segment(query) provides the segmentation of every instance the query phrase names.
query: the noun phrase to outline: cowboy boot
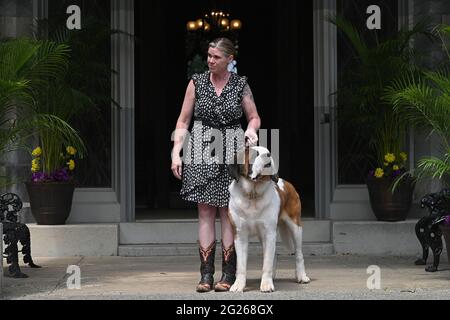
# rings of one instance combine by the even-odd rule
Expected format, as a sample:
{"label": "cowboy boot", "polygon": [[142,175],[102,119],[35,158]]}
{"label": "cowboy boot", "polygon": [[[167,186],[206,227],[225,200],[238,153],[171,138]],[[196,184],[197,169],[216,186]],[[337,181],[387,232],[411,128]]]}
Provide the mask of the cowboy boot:
{"label": "cowboy boot", "polygon": [[229,291],[230,288],[234,283],[236,279],[236,254],[234,244],[232,244],[227,248],[225,248],[223,242],[221,242],[222,248],[222,275],[221,279],[215,286],[215,291],[220,292]]}
{"label": "cowboy boot", "polygon": [[200,271],[201,275],[201,279],[196,289],[197,292],[206,292],[211,291],[213,286],[214,280],[213,276],[215,271],[214,263],[216,246],[216,241],[214,240],[206,249],[201,247],[199,243],[199,253],[201,262]]}

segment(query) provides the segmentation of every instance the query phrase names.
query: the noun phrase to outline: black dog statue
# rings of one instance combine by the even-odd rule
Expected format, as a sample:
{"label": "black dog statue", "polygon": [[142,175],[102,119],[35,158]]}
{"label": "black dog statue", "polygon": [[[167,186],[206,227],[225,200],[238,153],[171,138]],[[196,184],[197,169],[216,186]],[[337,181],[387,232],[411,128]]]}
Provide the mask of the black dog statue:
{"label": "black dog statue", "polygon": [[415,265],[425,265],[428,257],[429,249],[433,252],[433,264],[426,267],[424,271],[431,272],[436,272],[438,268],[443,246],[442,239],[442,233],[439,226],[445,219],[446,216],[450,214],[450,189],[442,189],[441,192],[428,194],[421,199],[421,208],[427,207],[429,211],[429,215],[420,219],[415,226],[416,235],[420,242],[423,250],[422,258],[415,261]]}
{"label": "black dog statue", "polygon": [[31,246],[30,233],[29,229],[25,224],[18,222],[18,213],[22,207],[22,202],[16,194],[12,193],[6,193],[0,196],[0,222],[3,226],[3,238],[5,245],[5,249],[4,253],[8,264],[11,264],[8,269],[11,276],[15,278],[25,278],[29,276],[21,272],[18,260],[18,242],[22,244],[23,261],[28,264],[31,268],[40,268],[40,266],[34,264],[31,254]]}

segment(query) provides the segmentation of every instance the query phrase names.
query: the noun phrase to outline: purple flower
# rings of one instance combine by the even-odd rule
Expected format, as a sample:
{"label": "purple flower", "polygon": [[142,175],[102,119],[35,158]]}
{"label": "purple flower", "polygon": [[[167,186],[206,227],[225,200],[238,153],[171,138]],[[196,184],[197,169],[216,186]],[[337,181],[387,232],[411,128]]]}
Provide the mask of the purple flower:
{"label": "purple flower", "polygon": [[63,168],[57,170],[52,173],[51,177],[53,181],[69,181],[70,179],[70,177],[67,168]]}
{"label": "purple flower", "polygon": [[42,172],[38,172],[32,173],[31,181],[35,182],[42,182],[61,181],[66,182],[71,180],[71,176],[70,173],[67,168],[62,168],[56,170],[50,174],[49,174]]}
{"label": "purple flower", "polygon": [[32,174],[32,181],[34,182],[38,182],[47,180],[48,178],[47,174],[42,172],[37,172]]}
{"label": "purple flower", "polygon": [[375,172],[374,170],[370,170],[368,174],[368,177],[373,177]]}

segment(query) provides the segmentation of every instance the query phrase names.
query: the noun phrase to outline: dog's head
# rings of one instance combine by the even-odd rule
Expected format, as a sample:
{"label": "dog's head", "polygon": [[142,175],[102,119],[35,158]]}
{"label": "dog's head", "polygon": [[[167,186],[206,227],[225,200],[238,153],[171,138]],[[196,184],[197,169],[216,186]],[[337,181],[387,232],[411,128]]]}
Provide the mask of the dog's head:
{"label": "dog's head", "polygon": [[278,182],[277,167],[268,149],[260,146],[255,146],[251,147],[246,147],[237,153],[234,164],[228,165],[228,171],[231,177],[237,181],[242,177],[244,177],[255,182],[268,180],[272,179],[273,181]]}

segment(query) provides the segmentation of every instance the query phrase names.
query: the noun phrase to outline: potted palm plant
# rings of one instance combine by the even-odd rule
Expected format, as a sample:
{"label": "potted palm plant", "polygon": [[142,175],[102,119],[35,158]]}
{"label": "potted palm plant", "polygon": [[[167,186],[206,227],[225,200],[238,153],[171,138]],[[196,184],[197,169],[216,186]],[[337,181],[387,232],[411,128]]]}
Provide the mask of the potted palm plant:
{"label": "potted palm plant", "polygon": [[[450,26],[443,25],[435,28],[436,33],[441,40],[444,54],[443,66],[435,70],[425,70],[420,73],[418,77],[414,77],[410,74],[406,74],[394,82],[386,91],[386,98],[394,107],[395,111],[413,127],[428,131],[430,136],[433,134],[439,137],[440,143],[441,157],[427,156],[419,160],[416,168],[404,174],[413,174],[417,180],[422,180],[427,178],[438,179],[444,186],[449,187],[448,183],[450,176],[450,146],[449,142],[450,136],[450,55],[448,47],[446,45],[450,36]],[[448,249],[450,245],[450,229],[448,226],[449,219],[446,218],[447,224],[443,223],[442,229],[447,245]],[[450,262],[450,250],[447,250]]]}
{"label": "potted palm plant", "polygon": [[420,73],[418,77],[413,77],[409,73],[394,81],[392,85],[387,88],[385,98],[393,105],[396,112],[412,126],[416,128],[429,131],[429,136],[435,133],[440,139],[442,157],[425,157],[418,161],[417,170],[414,170],[415,175],[419,180],[427,177],[436,178],[445,184],[447,179],[450,175],[450,144],[449,144],[450,132],[450,54],[445,42],[444,37],[450,37],[450,26],[442,26],[435,31],[442,39],[443,47],[446,54],[446,60],[443,67],[438,70],[425,70]]}
{"label": "potted palm plant", "polygon": [[[31,179],[26,184],[30,199],[31,211],[38,224],[64,224],[70,210],[74,186],[74,182],[70,173],[75,164],[73,157],[77,156],[82,158],[85,150],[84,144],[78,133],[69,123],[73,115],[90,104],[90,100],[84,94],[71,88],[66,81],[70,49],[67,45],[59,44],[49,41],[38,41],[24,38],[6,41],[0,44],[0,57],[3,63],[0,67],[0,81],[22,84],[16,93],[21,99],[13,102],[18,106],[15,110],[22,110],[15,120],[14,129],[17,133],[17,146],[27,148],[33,154]],[[39,147],[32,151],[30,145],[34,145],[37,139]],[[66,198],[57,195],[61,192],[67,194]],[[66,154],[61,154],[62,150],[66,150]]]}
{"label": "potted palm plant", "polygon": [[412,62],[415,54],[409,47],[409,43],[412,38],[420,34],[426,34],[427,27],[423,22],[417,23],[411,31],[401,30],[383,41],[376,37],[370,41],[363,36],[351,23],[341,16],[328,19],[331,23],[335,24],[352,50],[352,56],[341,75],[337,92],[337,115],[340,133],[349,132],[347,145],[359,145],[356,152],[347,150],[346,154],[352,158],[346,161],[358,161],[353,168],[363,163],[369,173],[365,174],[371,205],[377,219],[385,221],[397,221],[404,220],[411,206],[414,183],[413,179],[404,179],[402,188],[398,189],[395,194],[390,191],[396,177],[406,170],[406,156],[405,149],[406,135],[408,131],[407,124],[388,101],[383,99],[384,90],[400,75],[409,72],[413,75],[417,74],[416,67]]}
{"label": "potted palm plant", "polygon": [[[12,78],[8,76],[9,71],[0,67],[0,156],[3,157],[16,148],[15,144],[20,136],[22,127],[18,126],[17,119],[20,112],[19,108],[15,106],[19,101],[28,100],[24,90],[27,86],[27,81]],[[12,184],[12,179],[3,173],[0,176],[0,188],[6,187]],[[0,62],[5,55],[4,46],[0,44]]]}

